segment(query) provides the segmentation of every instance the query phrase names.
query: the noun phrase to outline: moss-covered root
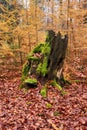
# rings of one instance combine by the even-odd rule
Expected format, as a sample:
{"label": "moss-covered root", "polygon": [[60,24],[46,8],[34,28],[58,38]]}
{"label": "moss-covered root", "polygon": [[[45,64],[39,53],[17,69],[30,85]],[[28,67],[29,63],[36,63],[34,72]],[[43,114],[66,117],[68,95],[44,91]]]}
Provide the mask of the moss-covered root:
{"label": "moss-covered root", "polygon": [[41,89],[40,93],[42,96],[42,97],[46,98],[47,96],[47,84]]}
{"label": "moss-covered root", "polygon": [[57,80],[52,80],[54,81],[51,81],[50,85],[51,83],[51,85],[56,87],[59,91],[62,91],[62,87],[55,81]]}
{"label": "moss-covered root", "polygon": [[37,87],[38,82],[37,79],[33,78],[29,78],[25,79],[20,87],[20,88],[24,88],[27,89]]}

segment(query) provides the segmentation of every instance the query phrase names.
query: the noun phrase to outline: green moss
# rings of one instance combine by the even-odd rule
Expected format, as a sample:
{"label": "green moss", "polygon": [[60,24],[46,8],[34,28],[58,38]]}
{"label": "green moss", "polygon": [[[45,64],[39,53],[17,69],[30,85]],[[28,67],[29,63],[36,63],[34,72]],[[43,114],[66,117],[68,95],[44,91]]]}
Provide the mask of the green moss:
{"label": "green moss", "polygon": [[42,48],[42,54],[45,56],[49,56],[51,48],[49,43],[45,43],[43,47]]}
{"label": "green moss", "polygon": [[52,86],[55,86],[60,92],[62,89],[62,87],[55,81],[57,80],[53,80],[51,83]]}
{"label": "green moss", "polygon": [[27,76],[30,69],[30,65],[29,67],[28,63],[26,63],[23,65],[22,74],[22,81],[24,81]]}
{"label": "green moss", "polygon": [[43,95],[41,96],[45,98],[47,95],[47,86],[46,85],[41,89],[40,94]]}
{"label": "green moss", "polygon": [[30,53],[29,51],[27,58],[32,57],[30,56],[34,56],[32,55],[34,54],[32,50]]}
{"label": "green moss", "polygon": [[40,53],[42,50],[42,46],[43,48],[44,44],[40,44],[34,48],[33,53]]}
{"label": "green moss", "polygon": [[61,92],[62,97],[63,96],[68,94],[69,93],[63,90]]}
{"label": "green moss", "polygon": [[28,78],[23,82],[26,83],[32,84],[36,85],[37,84],[37,80],[34,78]]}
{"label": "green moss", "polygon": [[48,58],[46,57],[44,57],[43,63],[38,64],[36,71],[37,73],[43,75],[41,76],[45,77],[48,71],[47,67],[48,63]]}
{"label": "green moss", "polygon": [[28,60],[31,61],[39,61],[40,59],[38,57],[34,56],[34,53],[32,52],[28,54]]}
{"label": "green moss", "polygon": [[28,78],[24,80],[20,86],[20,89],[25,88],[27,90],[29,90],[29,88],[36,88],[37,87],[37,83],[38,81],[34,78]]}
{"label": "green moss", "polygon": [[46,105],[47,108],[51,108],[52,106],[52,104],[48,103]]}
{"label": "green moss", "polygon": [[48,59],[49,58],[45,57],[44,58],[41,70],[42,77],[43,75],[45,77],[48,71],[47,67],[48,65]]}
{"label": "green moss", "polygon": [[39,63],[37,67],[36,72],[37,74],[41,74],[42,64],[43,63]]}
{"label": "green moss", "polygon": [[66,79],[64,79],[64,83],[67,84],[72,85],[71,81],[70,81]]}
{"label": "green moss", "polygon": [[45,43],[42,49],[42,53],[44,56],[42,64],[40,67],[41,67],[41,71],[40,71],[42,76],[44,76],[45,77],[48,71],[48,67],[47,69],[48,63],[48,59],[50,52],[51,49],[49,43]]}
{"label": "green moss", "polygon": [[19,87],[20,89],[24,88],[24,84],[22,83]]}
{"label": "green moss", "polygon": [[27,91],[29,88],[33,88],[37,87],[37,81],[38,83],[37,79],[33,78],[28,78],[24,80],[20,86],[20,89],[25,88]]}
{"label": "green moss", "polygon": [[27,58],[29,59],[27,60],[35,61],[39,61],[40,59],[38,57],[32,56]]}

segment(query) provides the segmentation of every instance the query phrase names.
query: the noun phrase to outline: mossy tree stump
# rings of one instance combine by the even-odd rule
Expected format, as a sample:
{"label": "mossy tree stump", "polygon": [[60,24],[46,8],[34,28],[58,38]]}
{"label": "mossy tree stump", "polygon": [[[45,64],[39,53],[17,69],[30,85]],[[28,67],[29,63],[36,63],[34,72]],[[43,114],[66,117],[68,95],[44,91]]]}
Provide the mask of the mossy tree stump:
{"label": "mossy tree stump", "polygon": [[[48,33],[46,40],[44,44],[40,44],[34,48],[34,49],[28,56],[28,60],[26,64],[24,66],[22,72],[22,76],[23,86],[25,83],[25,81],[31,81],[30,79],[28,80],[25,79],[30,78],[32,79],[33,77],[32,85],[35,77],[36,80],[37,79],[38,82],[39,79],[43,79],[44,83],[45,82],[48,80],[56,80],[56,82],[62,86],[64,85],[63,68],[64,61],[67,48],[68,43],[68,39],[67,35],[66,35],[62,37],[61,33],[59,31],[58,34],[55,34],[55,32],[51,30],[49,30]],[[36,86],[36,81],[35,79],[35,84]]]}

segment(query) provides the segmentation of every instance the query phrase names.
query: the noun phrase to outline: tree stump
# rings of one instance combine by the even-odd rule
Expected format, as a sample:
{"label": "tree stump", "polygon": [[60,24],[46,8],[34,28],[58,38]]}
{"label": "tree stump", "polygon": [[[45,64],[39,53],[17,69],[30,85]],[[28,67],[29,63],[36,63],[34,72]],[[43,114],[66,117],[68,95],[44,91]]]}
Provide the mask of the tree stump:
{"label": "tree stump", "polygon": [[61,33],[59,31],[57,35],[56,34],[55,36],[53,31],[49,31],[49,37],[53,37],[53,38],[50,43],[51,45],[51,49],[48,61],[48,71],[49,69],[48,74],[48,79],[56,79],[59,84],[63,85],[64,83],[63,70],[63,66],[66,52],[68,43],[68,38],[66,34],[62,39]]}
{"label": "tree stump", "polygon": [[[34,80],[35,82],[35,86],[36,84],[36,80],[35,81],[34,78],[37,79],[38,82],[39,79],[43,79],[44,83],[45,82],[48,80],[56,80],[57,83],[62,86],[64,85],[63,67],[65,56],[67,48],[68,43],[68,39],[67,35],[66,35],[62,37],[61,33],[59,31],[58,34],[54,34],[56,33],[52,30],[49,30],[48,33],[46,40],[44,44],[40,44],[34,48],[34,49],[31,54],[30,53],[28,57],[28,61],[24,66],[22,72],[22,77],[23,83],[25,80],[27,84],[27,81],[31,81],[30,84],[31,86],[31,82],[33,84]],[[33,78],[33,80],[29,79],[26,80],[27,77]]]}

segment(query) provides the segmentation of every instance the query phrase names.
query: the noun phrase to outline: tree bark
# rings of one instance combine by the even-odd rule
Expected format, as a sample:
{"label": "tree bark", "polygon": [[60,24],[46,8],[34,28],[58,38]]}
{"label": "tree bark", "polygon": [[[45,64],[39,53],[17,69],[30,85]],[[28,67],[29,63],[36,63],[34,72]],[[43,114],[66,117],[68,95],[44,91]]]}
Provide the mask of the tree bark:
{"label": "tree bark", "polygon": [[51,35],[48,37],[53,37],[53,38],[50,44],[51,44],[51,50],[48,61],[48,79],[52,80],[50,79],[56,79],[61,85],[64,84],[63,70],[63,66],[66,52],[68,43],[68,38],[66,34],[64,37],[62,37],[60,32],[58,32],[58,34],[54,36],[54,32],[53,31],[49,31],[49,35]]}

